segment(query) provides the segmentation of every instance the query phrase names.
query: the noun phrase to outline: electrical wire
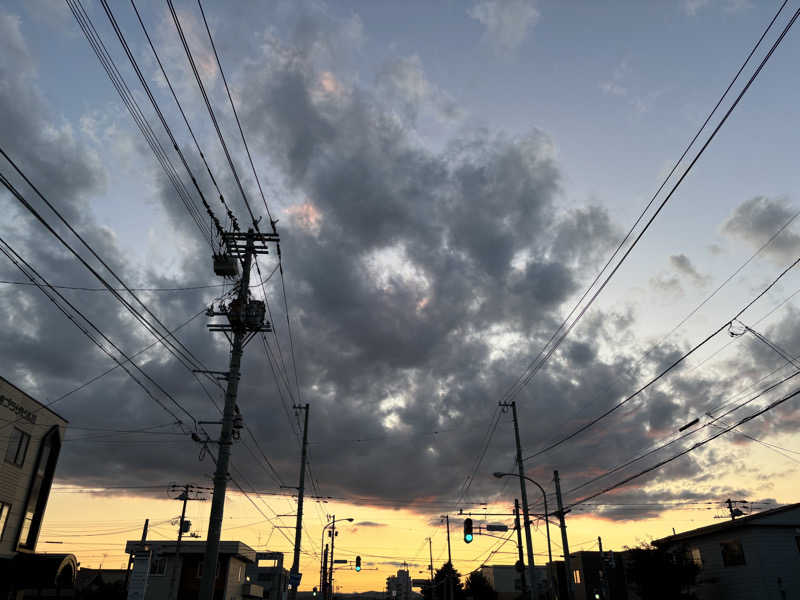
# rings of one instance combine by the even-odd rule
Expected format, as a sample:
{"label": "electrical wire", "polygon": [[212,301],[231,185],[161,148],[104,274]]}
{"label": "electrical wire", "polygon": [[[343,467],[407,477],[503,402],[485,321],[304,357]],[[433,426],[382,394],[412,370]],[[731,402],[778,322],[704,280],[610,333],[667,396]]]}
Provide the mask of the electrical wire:
{"label": "electrical wire", "polygon": [[767,293],[790,271],[800,263],[800,257],[781,272],[776,278],[742,308],[736,314],[732,319],[724,323],[700,342],[672,363],[644,385],[639,388],[632,394],[617,403],[603,413],[594,418],[571,433],[555,441],[538,451],[524,458],[524,461],[537,457],[565,443],[593,426],[645,391],[704,345],[714,338],[725,329],[729,327],[731,323],[737,320],[751,307]]}
{"label": "electrical wire", "polygon": [[[503,401],[507,402],[520,393],[523,389],[545,364],[604,289],[613,277],[666,205],[738,105],[741,100],[795,22],[800,13],[800,8],[791,18],[749,79],[704,143],[678,179],[650,217],[603,281],[580,310],[574,320],[567,326],[561,325],[525,371],[504,395]],[[572,315],[591,289],[590,287],[570,314]],[[650,205],[645,210],[636,223],[642,219]],[[606,270],[608,263],[601,271],[600,276]],[[632,235],[634,225],[626,239]],[[619,248],[608,262],[618,253]],[[598,281],[599,276],[592,285]]]}

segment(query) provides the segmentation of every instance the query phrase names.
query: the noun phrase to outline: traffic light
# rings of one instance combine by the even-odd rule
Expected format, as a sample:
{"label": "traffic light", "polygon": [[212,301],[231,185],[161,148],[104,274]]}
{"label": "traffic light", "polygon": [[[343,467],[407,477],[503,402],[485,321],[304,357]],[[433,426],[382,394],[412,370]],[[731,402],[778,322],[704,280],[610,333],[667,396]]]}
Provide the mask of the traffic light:
{"label": "traffic light", "polygon": [[317,595],[317,588],[318,587],[314,586],[312,591],[313,597],[316,597]]}
{"label": "traffic light", "polygon": [[473,523],[471,518],[466,518],[464,521],[464,539],[465,543],[471,543],[473,540]]}
{"label": "traffic light", "polygon": [[355,570],[356,572],[360,572],[361,570],[361,558],[360,556],[356,556],[355,563]]}

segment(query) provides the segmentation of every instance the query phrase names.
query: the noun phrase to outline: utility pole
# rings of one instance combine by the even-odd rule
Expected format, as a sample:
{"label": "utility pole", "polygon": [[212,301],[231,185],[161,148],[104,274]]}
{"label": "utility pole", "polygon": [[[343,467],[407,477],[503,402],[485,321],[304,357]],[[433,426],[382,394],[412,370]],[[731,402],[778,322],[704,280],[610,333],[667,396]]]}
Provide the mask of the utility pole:
{"label": "utility pole", "polygon": [[329,596],[328,600],[333,600],[334,592],[333,584],[334,580],[333,574],[334,570],[334,556],[335,538],[337,534],[335,524],[336,520],[334,514],[331,529],[329,533],[331,537],[331,545],[329,569],[329,577],[328,584]]}
{"label": "utility pole", "polygon": [[518,558],[522,595],[524,596],[528,594],[527,583],[525,575],[525,565],[523,553],[522,536],[519,518],[519,500],[515,498],[514,505],[514,511],[515,527],[517,535]]}
{"label": "utility pole", "polygon": [[524,525],[526,536],[526,543],[528,558],[528,570],[530,586],[529,592],[531,600],[535,600],[536,581],[534,557],[530,526],[526,485],[525,474],[523,462],[516,407],[515,400],[510,403],[498,403],[501,407],[506,408],[511,407],[514,427],[516,447],[516,460],[518,468],[520,483]]}
{"label": "utility pole", "polygon": [[298,489],[298,499],[294,551],[293,560],[290,572],[291,589],[289,592],[289,600],[296,600],[300,577],[299,570],[299,564],[301,545],[302,524],[304,493],[304,483],[306,467],[308,435],[309,409],[308,403],[301,407],[295,407],[305,411],[302,449],[301,456],[301,462]]}
{"label": "utility pole", "polygon": [[[432,538],[428,536],[427,540],[429,543],[429,555],[430,559],[429,566],[429,570],[431,586],[433,585],[433,579],[434,571],[433,567],[432,550]],[[431,587],[431,593],[433,593],[433,587]]]}
{"label": "utility pole", "polygon": [[326,543],[324,551],[321,568],[320,587],[320,591],[322,600],[327,600],[327,568],[329,547]]}
{"label": "utility pole", "polygon": [[611,574],[609,570],[606,567],[606,561],[603,552],[602,540],[601,536],[598,536],[598,545],[601,563],[600,575],[603,598],[606,600],[610,597],[610,583],[609,578]]}
{"label": "utility pole", "polygon": [[554,470],[554,479],[557,499],[558,513],[562,538],[562,547],[564,555],[564,559],[567,589],[568,596],[569,600],[574,600],[573,574],[571,568],[570,557],[565,519],[565,511],[563,505],[561,492],[560,481],[558,470]]}
{"label": "utility pole", "polygon": [[451,572],[452,568],[451,543],[450,537],[449,514],[444,516],[446,524],[448,551],[448,564],[451,570],[447,570],[445,574],[446,578],[445,595],[447,600],[453,600],[454,595],[453,593]]}
{"label": "utility pole", "polygon": [[447,535],[448,551],[448,563],[452,564],[451,549],[450,529],[449,524],[449,515],[445,515]]}
{"label": "utility pole", "polygon": [[203,600],[213,600],[228,474],[234,428],[234,418],[238,416],[237,399],[241,362],[244,346],[259,332],[270,330],[270,324],[264,322],[265,310],[264,301],[249,300],[250,271],[254,255],[268,253],[266,242],[278,242],[278,235],[257,233],[250,227],[247,233],[235,232],[222,234],[227,253],[215,256],[215,273],[234,276],[238,267],[237,259],[241,261],[243,267],[237,297],[226,307],[221,306],[219,312],[209,308],[208,316],[227,316],[228,323],[209,324],[209,331],[223,331],[232,345],[229,367],[226,377],[227,385],[216,467],[212,502],[199,598]]}
{"label": "utility pole", "polygon": [[181,491],[181,493],[173,499],[182,500],[182,509],[179,523],[175,554],[176,558],[174,568],[172,569],[169,598],[175,597],[177,593],[176,583],[179,579],[180,573],[182,569],[182,562],[180,558],[180,551],[183,533],[184,533],[184,523],[188,523],[185,519],[186,508],[188,500],[204,500],[204,498],[194,497],[190,497],[190,492],[195,492],[201,490],[207,490],[210,488],[200,487],[196,487],[191,484],[186,484],[182,486],[170,486],[170,492]]}

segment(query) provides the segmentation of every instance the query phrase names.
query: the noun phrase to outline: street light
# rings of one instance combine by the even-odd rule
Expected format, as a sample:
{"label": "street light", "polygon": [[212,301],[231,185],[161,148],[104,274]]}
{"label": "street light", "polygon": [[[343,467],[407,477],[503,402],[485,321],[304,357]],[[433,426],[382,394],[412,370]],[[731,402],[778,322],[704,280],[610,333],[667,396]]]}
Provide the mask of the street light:
{"label": "street light", "polygon": [[[327,600],[326,595],[328,595],[331,599],[333,596],[333,590],[328,590],[325,585],[326,575],[324,572],[322,562],[322,554],[321,556],[321,564],[320,569],[321,575],[320,582],[320,586],[323,591],[323,600]],[[344,518],[336,519],[334,515],[334,519],[327,523],[322,530],[320,550],[324,545],[325,530],[330,526],[334,526],[334,532],[335,530],[335,523],[343,521],[354,522],[354,518]],[[331,579],[330,583],[332,584],[333,560],[333,553],[334,539],[332,536],[331,545],[331,552],[330,556],[331,564]]]}
{"label": "street light", "polygon": [[[527,476],[523,476],[522,478],[527,481],[532,483],[538,487],[542,493],[543,497],[546,528],[547,535],[548,553],[549,562],[552,563],[552,556],[549,526],[549,515],[546,494],[543,488],[539,483]],[[504,477],[509,476],[520,478],[520,475],[514,473],[494,472],[493,474],[496,478],[500,479]],[[552,567],[548,567],[548,579],[550,580],[551,586],[553,586],[552,575]]]}

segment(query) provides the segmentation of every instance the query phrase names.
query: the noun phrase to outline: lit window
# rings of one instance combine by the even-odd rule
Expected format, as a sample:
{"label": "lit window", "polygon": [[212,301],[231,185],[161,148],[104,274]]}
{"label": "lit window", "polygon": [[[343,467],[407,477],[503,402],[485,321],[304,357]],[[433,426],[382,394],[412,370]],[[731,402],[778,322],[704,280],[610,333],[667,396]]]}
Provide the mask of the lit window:
{"label": "lit window", "polygon": [[0,502],[0,540],[4,539],[3,538],[5,527],[8,517],[11,506],[8,504]]}
{"label": "lit window", "polygon": [[8,445],[6,450],[5,461],[20,467],[23,465],[29,444],[30,440],[30,435],[19,429],[14,428],[11,434]]}
{"label": "lit window", "polygon": [[689,552],[689,557],[692,563],[701,569],[703,567],[702,556],[701,552],[699,548],[691,548]]}
{"label": "lit window", "polygon": [[739,539],[720,543],[724,567],[736,566],[745,565],[746,563],[742,545]]}
{"label": "lit window", "polygon": [[581,583],[581,573],[579,569],[575,569],[573,572],[573,577],[574,583],[579,584]]}

